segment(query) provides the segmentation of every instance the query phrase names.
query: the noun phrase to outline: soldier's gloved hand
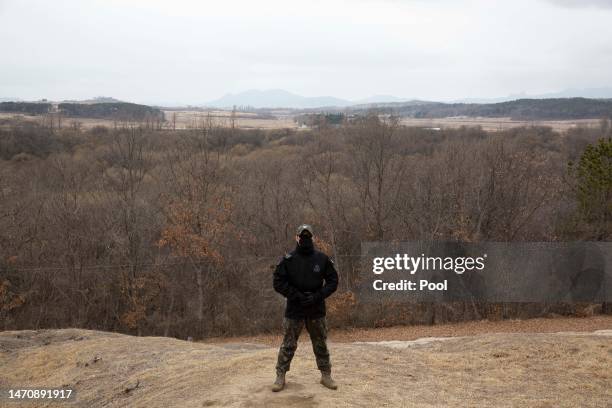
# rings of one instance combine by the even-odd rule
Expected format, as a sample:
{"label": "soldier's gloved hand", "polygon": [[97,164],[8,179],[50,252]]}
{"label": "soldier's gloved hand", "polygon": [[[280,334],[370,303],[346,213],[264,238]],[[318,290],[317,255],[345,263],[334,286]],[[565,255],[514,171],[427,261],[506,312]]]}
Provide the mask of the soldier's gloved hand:
{"label": "soldier's gloved hand", "polygon": [[301,303],[303,303],[305,300],[306,299],[306,295],[301,292],[296,292],[294,296],[294,299],[298,300]]}
{"label": "soldier's gloved hand", "polygon": [[308,295],[304,295],[304,299],[301,300],[301,305],[304,307],[309,307],[315,304],[314,298],[313,294],[306,294]]}
{"label": "soldier's gloved hand", "polygon": [[323,299],[323,295],[319,292],[315,292],[312,296],[313,298],[313,302],[316,303],[320,303]]}

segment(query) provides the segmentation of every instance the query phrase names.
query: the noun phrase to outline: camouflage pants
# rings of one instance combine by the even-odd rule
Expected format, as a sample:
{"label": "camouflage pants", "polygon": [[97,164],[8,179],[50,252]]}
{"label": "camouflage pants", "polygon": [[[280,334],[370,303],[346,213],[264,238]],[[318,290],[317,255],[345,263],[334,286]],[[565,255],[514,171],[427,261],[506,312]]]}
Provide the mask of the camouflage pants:
{"label": "camouflage pants", "polygon": [[282,373],[289,371],[291,362],[298,344],[298,339],[302,330],[305,325],[310,337],[318,369],[322,371],[331,371],[330,357],[326,342],[327,336],[327,327],[325,317],[317,319],[302,319],[300,320],[285,318],[283,323],[284,333],[283,341],[279,351],[276,369],[277,373]]}

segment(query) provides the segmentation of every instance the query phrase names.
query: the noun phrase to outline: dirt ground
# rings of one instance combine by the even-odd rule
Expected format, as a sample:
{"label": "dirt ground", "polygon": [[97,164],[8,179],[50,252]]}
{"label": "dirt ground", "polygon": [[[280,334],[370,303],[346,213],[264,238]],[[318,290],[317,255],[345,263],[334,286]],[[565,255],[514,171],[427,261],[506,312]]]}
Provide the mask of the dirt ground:
{"label": "dirt ground", "polygon": [[[340,387],[337,391],[327,390],[320,385],[312,353],[304,335],[288,376],[288,387],[280,393],[272,393],[269,388],[274,378],[276,346],[236,339],[213,343],[189,342],[170,338],[133,336],[76,329],[0,332],[0,389],[15,387],[62,387],[76,389],[76,399],[71,406],[102,407],[442,407],[488,406],[495,407],[607,407],[612,402],[612,317],[595,316],[581,319],[539,319],[516,323],[512,327],[503,321],[498,333],[484,332],[495,327],[482,322],[426,328],[396,328],[332,333],[330,345],[334,375]],[[19,404],[2,400],[0,406],[43,406],[56,407],[69,404],[44,400]],[[448,332],[457,337],[406,340],[415,336]],[[589,329],[578,332],[573,329]]]}
{"label": "dirt ground", "polygon": [[[329,335],[330,341],[346,343],[347,342],[397,340],[403,341],[429,337],[445,337],[472,336],[480,334],[513,333],[538,333],[575,332],[591,332],[601,329],[612,328],[612,316],[602,315],[595,315],[590,317],[580,318],[572,317],[536,318],[521,320],[508,320],[490,321],[486,320],[430,325],[399,326],[380,328],[332,329]],[[206,339],[206,343],[234,342],[259,343],[274,346],[280,344],[282,338],[280,334],[261,334],[263,335],[216,338]]]}

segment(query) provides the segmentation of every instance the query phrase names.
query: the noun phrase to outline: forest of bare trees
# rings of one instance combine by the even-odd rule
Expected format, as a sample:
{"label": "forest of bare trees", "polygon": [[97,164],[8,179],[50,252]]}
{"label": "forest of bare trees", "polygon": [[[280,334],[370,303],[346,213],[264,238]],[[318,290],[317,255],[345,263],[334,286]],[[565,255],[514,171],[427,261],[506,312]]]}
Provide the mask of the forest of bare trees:
{"label": "forest of bare trees", "polygon": [[[204,118],[197,128],[186,130],[153,130],[135,126],[113,129],[50,129],[32,124],[11,123],[0,130],[0,330],[72,327],[195,338],[273,330],[281,325],[282,298],[271,290],[272,268],[280,256],[292,248],[295,225],[308,221],[318,230],[318,246],[335,258],[340,276],[340,289],[328,304],[332,324],[374,326],[401,323],[433,323],[442,321],[576,312],[572,306],[520,305],[383,305],[365,310],[352,290],[358,278],[360,242],[376,240],[519,241],[609,240],[612,236],[609,195],[585,198],[577,166],[587,147],[612,136],[609,121],[603,121],[600,129],[576,128],[563,135],[546,128],[521,128],[491,134],[477,128],[436,131],[399,126],[397,120],[369,115],[341,126],[322,126],[309,131],[236,129]],[[600,200],[604,206],[584,208],[585,203]]]}

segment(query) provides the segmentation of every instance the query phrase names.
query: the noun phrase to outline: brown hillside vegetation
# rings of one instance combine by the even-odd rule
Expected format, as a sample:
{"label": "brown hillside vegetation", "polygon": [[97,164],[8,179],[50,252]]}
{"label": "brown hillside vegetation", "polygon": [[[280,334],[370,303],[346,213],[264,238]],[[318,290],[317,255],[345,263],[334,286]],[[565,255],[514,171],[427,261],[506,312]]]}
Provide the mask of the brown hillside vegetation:
{"label": "brown hillside vegetation", "polygon": [[[603,407],[612,400],[612,332],[609,318],[600,317],[597,326],[609,329],[590,332],[480,334],[472,336],[404,341],[331,343],[334,371],[341,388],[334,392],[323,388],[319,383],[313,357],[304,337],[288,377],[287,389],[277,394],[269,391],[277,348],[261,344],[234,342],[205,344],[160,337],[135,337],[113,333],[73,329],[0,332],[0,388],[19,386],[60,386],[76,389],[76,406],[185,407],[421,407],[458,406]],[[562,330],[582,323],[588,328],[593,319],[554,319]],[[26,403],[22,406],[61,406],[54,402]]]}
{"label": "brown hillside vegetation", "polygon": [[[333,257],[341,278],[338,292],[329,301],[331,327],[371,327],[491,319],[504,319],[581,314],[574,304],[499,304],[477,303],[396,305],[385,301],[377,309],[366,306],[360,297],[361,243],[370,241],[507,242],[607,241],[612,239],[612,224],[607,198],[611,193],[605,177],[593,186],[580,166],[588,170],[590,161],[581,162],[584,152],[607,151],[603,142],[612,136],[612,122],[602,120],[598,128],[577,128],[561,134],[544,127],[529,127],[492,133],[476,128],[429,130],[402,126],[396,118],[381,118],[373,114],[335,126],[324,124],[306,131],[243,130],[206,116],[191,129],[174,131],[147,126],[98,127],[88,130],[76,127],[37,126],[30,123],[0,121],[0,330],[12,330],[74,327],[139,335],[204,338],[272,332],[278,329],[284,301],[272,288],[272,271],[280,256],[293,249],[295,226],[310,222],[317,232],[317,246]],[[569,162],[577,163],[578,169],[569,171]],[[244,299],[256,299],[246,308]]]}

